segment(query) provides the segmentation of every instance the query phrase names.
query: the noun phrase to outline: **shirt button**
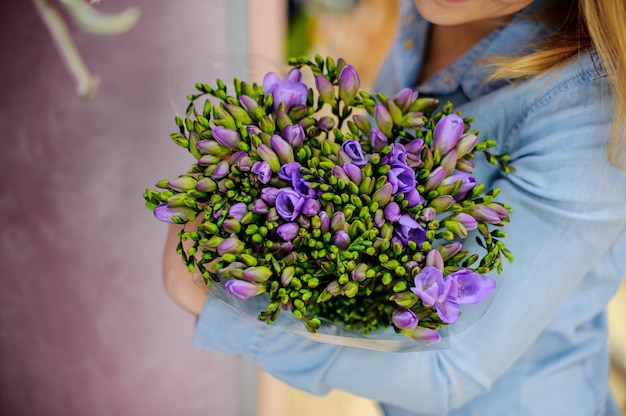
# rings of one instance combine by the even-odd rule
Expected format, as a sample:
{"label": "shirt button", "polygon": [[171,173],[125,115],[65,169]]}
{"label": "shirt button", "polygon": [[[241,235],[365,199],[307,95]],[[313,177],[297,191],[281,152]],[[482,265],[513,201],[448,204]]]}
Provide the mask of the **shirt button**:
{"label": "shirt button", "polygon": [[414,20],[415,18],[414,14],[410,13],[406,15],[404,19],[404,24],[407,25],[411,24]]}
{"label": "shirt button", "polygon": [[453,84],[455,81],[455,76],[451,73],[449,72],[444,75],[443,80],[444,84],[449,86]]}
{"label": "shirt button", "polygon": [[406,49],[412,49],[414,46],[414,41],[411,39],[406,39],[403,43],[403,47]]}

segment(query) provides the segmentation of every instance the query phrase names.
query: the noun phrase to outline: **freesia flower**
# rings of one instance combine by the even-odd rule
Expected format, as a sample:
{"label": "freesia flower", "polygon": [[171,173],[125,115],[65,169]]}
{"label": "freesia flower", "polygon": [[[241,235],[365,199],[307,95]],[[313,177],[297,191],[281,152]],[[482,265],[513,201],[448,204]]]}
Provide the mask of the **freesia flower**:
{"label": "freesia flower", "polygon": [[391,115],[385,106],[379,103],[374,108],[374,117],[376,121],[379,130],[385,135],[389,137],[391,136],[393,127],[393,121]]}
{"label": "freesia flower", "polygon": [[315,83],[317,91],[319,92],[320,98],[323,102],[328,104],[333,105],[336,101],[334,88],[331,82],[323,76],[315,76]]}
{"label": "freesia flower", "polygon": [[319,212],[321,208],[321,206],[320,202],[316,199],[312,198],[309,198],[305,200],[305,201],[302,208],[302,214],[311,217]]}
{"label": "freesia flower", "polygon": [[215,140],[223,146],[231,149],[238,150],[238,145],[241,141],[241,136],[236,131],[228,129],[221,126],[217,126],[212,129],[213,136]]}
{"label": "freesia flower", "polygon": [[227,253],[234,254],[239,254],[243,251],[245,247],[245,243],[234,237],[230,237],[223,240],[217,247],[217,251],[219,255],[223,255]]}
{"label": "freesia flower", "polygon": [[420,226],[418,222],[409,215],[403,214],[398,220],[396,228],[396,234],[400,239],[403,245],[407,245],[408,241],[412,241],[419,245],[426,241],[426,231]]}
{"label": "freesia flower", "polygon": [[343,170],[344,170],[352,182],[359,186],[362,180],[362,173],[360,168],[354,164],[350,163],[346,163],[342,165]]}
{"label": "freesia flower", "polygon": [[451,149],[455,147],[463,132],[464,127],[464,123],[462,118],[456,114],[451,114],[441,118],[437,123],[433,132],[433,143],[435,148],[439,149],[441,154],[444,155],[448,153]]}
{"label": "freesia flower", "polygon": [[226,292],[240,299],[244,300],[257,295],[266,291],[265,287],[262,285],[249,282],[241,280],[231,279],[224,284],[224,288]]}
{"label": "freesia flower", "polygon": [[156,218],[161,221],[171,223],[177,223],[172,217],[177,217],[185,222],[191,218],[196,216],[197,212],[191,208],[184,206],[168,206],[167,203],[162,203],[154,209],[153,213]]}
{"label": "freesia flower", "polygon": [[279,76],[274,72],[270,72],[266,74],[262,82],[263,88],[266,94],[272,94],[275,109],[279,108],[280,104],[284,104],[285,111],[289,111],[293,106],[305,104],[308,96],[308,89],[307,85],[301,82],[301,73],[297,68],[291,70],[287,76],[281,80]]}
{"label": "freesia flower", "polygon": [[232,217],[240,221],[243,217],[248,211],[246,204],[242,202],[238,203],[236,203],[231,206],[228,211],[228,214]]}
{"label": "freesia flower", "polygon": [[304,130],[302,126],[298,124],[294,125],[288,125],[284,128],[283,132],[283,136],[285,140],[295,148],[298,148],[302,146],[304,142],[305,134]]}
{"label": "freesia flower", "polygon": [[300,172],[301,164],[297,162],[288,162],[290,163],[283,164],[277,174],[278,178],[291,182],[294,174],[298,175]]}
{"label": "freesia flower", "polygon": [[270,181],[272,174],[272,169],[267,161],[263,161],[261,162],[256,162],[252,167],[251,171],[256,174],[259,181],[266,184]]}
{"label": "freesia flower", "polygon": [[402,111],[406,111],[417,99],[419,95],[418,91],[407,87],[402,89],[394,96],[393,100],[398,106]]}
{"label": "freesia flower", "polygon": [[468,192],[472,190],[476,184],[476,179],[472,176],[465,172],[460,172],[455,174],[454,174],[447,177],[441,181],[440,185],[450,185],[454,184],[458,181],[461,181],[461,186],[458,192],[454,195],[454,199],[458,201],[464,199]]}
{"label": "freesia flower", "polygon": [[445,323],[452,324],[457,321],[459,314],[459,304],[457,300],[458,284],[455,279],[444,279],[441,270],[432,266],[425,266],[419,274],[415,276],[414,282],[415,286],[410,290],[417,295],[422,301],[426,305],[435,307],[440,318]]}
{"label": "freesia flower", "polygon": [[278,214],[284,219],[288,221],[293,221],[299,215],[305,200],[305,198],[297,192],[289,188],[283,188],[278,190],[275,203]]}
{"label": "freesia flower", "polygon": [[345,231],[341,230],[338,230],[334,235],[331,241],[340,249],[345,250],[343,249],[347,249],[351,242],[350,236]]}
{"label": "freesia flower", "polygon": [[374,128],[370,130],[369,138],[371,145],[374,150],[379,150],[386,146],[388,141],[388,137],[382,132],[378,128]]}
{"label": "freesia flower", "polygon": [[392,321],[395,326],[400,329],[412,329],[416,327],[419,323],[419,319],[415,313],[409,309],[398,308],[393,311],[392,317]]}
{"label": "freesia flower", "polygon": [[367,162],[366,155],[359,142],[353,139],[349,139],[343,143],[341,148],[350,159],[353,164],[359,166],[364,166]]}
{"label": "freesia flower", "polygon": [[467,269],[462,269],[450,274],[447,278],[456,282],[457,284],[457,292],[456,297],[459,304],[474,304],[480,302],[496,289],[496,281],[490,277],[480,274],[479,274]]}
{"label": "freesia flower", "polygon": [[287,163],[294,162],[294,158],[293,149],[291,145],[281,137],[277,135],[271,135],[270,141],[271,147],[278,156],[278,157],[282,163]]}
{"label": "freesia flower", "polygon": [[242,277],[248,281],[261,282],[265,281],[272,275],[272,271],[268,267],[262,266],[256,266],[254,267],[250,267],[243,270]]}
{"label": "freesia flower", "polygon": [[298,223],[292,222],[288,222],[279,226],[276,230],[277,234],[285,241],[290,241],[298,235],[299,227]]}
{"label": "freesia flower", "polygon": [[388,183],[392,185],[392,194],[395,195],[399,193],[407,193],[412,190],[415,189],[416,185],[415,173],[413,169],[406,165],[397,164],[389,171],[387,175]]}
{"label": "freesia flower", "polygon": [[341,70],[339,76],[339,96],[346,104],[350,104],[356,95],[360,87],[360,80],[358,74],[352,65],[345,65]]}

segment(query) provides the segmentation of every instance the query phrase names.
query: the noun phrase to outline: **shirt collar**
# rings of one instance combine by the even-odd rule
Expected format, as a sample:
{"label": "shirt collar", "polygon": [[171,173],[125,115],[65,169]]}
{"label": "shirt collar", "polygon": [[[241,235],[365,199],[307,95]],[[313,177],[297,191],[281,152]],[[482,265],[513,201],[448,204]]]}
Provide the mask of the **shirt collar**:
{"label": "shirt collar", "polygon": [[[417,87],[421,95],[449,95],[460,89],[470,101],[501,87],[504,81],[487,84],[483,81],[489,70],[480,60],[487,57],[496,55],[509,56],[519,52],[521,48],[529,44],[543,40],[549,35],[549,30],[543,23],[530,19],[515,18],[512,22],[493,31],[450,65]],[[430,29],[430,23],[420,16],[412,0],[401,1],[401,11],[402,20],[396,40],[392,47],[390,59],[393,69],[394,80],[378,79],[378,90],[390,93],[405,87],[414,87],[423,63],[427,37]],[[541,0],[533,3],[517,15],[520,16],[541,5],[545,2]]]}

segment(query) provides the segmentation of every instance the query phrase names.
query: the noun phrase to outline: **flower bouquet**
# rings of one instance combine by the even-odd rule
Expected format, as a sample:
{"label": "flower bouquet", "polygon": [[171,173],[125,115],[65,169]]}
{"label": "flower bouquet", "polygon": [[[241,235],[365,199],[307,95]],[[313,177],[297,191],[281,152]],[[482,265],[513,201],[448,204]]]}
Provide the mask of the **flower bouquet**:
{"label": "flower bouquet", "polygon": [[[474,155],[480,152],[507,173],[511,171],[507,156],[489,153],[494,141],[478,141],[477,132],[470,130],[470,119],[460,117],[448,102],[438,111],[439,101],[419,96],[414,89],[405,88],[391,98],[362,91],[357,71],[343,60],[318,57],[291,59],[292,68],[284,78],[269,71],[259,83],[234,79],[232,90],[219,78],[214,85],[196,83],[197,93],[190,96],[185,118],[176,116],[178,131],[170,136],[175,143],[189,151],[196,160],[188,172],[176,178],[161,180],[144,194],[147,206],[159,220],[182,225],[177,250],[190,272],[202,276],[204,286],[241,312],[271,324],[291,313],[287,327],[322,341],[380,349],[375,340],[396,342],[389,350],[406,350],[439,343],[449,327],[465,327],[466,305],[486,304],[497,283],[485,273],[502,270],[503,258],[513,261],[502,240],[511,208],[495,200],[499,189],[488,190],[472,176]],[[469,237],[478,242],[481,253],[467,251],[465,243]],[[303,82],[303,69],[312,74],[311,86]],[[204,98],[201,112],[194,104]]]}

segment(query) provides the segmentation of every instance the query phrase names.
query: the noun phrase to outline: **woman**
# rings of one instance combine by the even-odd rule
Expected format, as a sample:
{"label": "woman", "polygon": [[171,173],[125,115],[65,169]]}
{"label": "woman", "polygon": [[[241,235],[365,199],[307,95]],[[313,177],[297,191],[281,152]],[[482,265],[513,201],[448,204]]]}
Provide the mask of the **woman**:
{"label": "woman", "polygon": [[626,78],[626,31],[626,3],[618,0],[539,1],[519,0],[417,0],[402,2],[400,31],[383,66],[377,89],[391,95],[406,86],[416,86],[421,95],[452,102],[465,116],[472,117],[481,137],[498,139],[498,152],[509,154],[518,173],[504,177],[497,169],[477,159],[476,176],[489,187],[502,188],[501,199],[515,208],[506,243],[517,259],[505,269],[502,286],[489,310],[460,344],[446,350],[410,353],[384,353],[317,343],[285,331],[245,320],[220,302],[205,299],[205,293],[192,286],[174,251],[177,228],[170,233],[165,261],[165,280],[172,299],[199,316],[194,343],[199,347],[246,357],[294,387],[322,395],[334,387],[381,402],[386,415],[620,415],[607,386],[609,359],[606,344],[605,307],[626,273],[626,182],[621,119],[626,119],[626,90],[618,87]]}

